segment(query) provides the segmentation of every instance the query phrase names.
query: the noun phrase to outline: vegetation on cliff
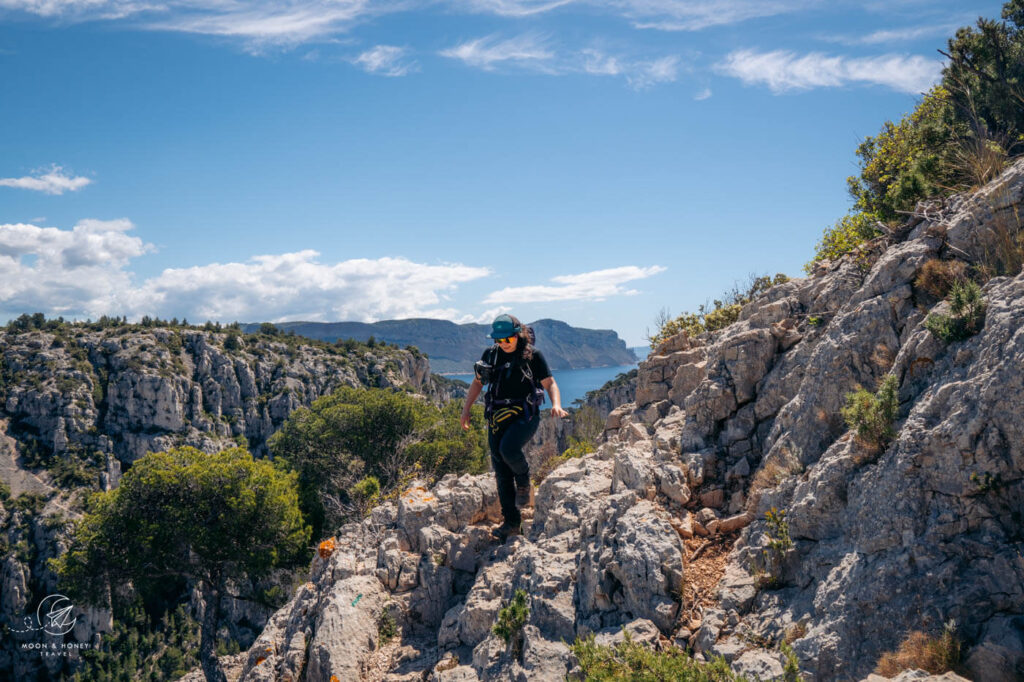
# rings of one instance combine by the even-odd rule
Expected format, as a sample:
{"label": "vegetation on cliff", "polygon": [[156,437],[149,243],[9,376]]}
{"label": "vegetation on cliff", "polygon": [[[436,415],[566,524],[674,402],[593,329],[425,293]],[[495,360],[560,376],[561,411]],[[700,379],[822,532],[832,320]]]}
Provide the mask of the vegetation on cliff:
{"label": "vegetation on cliff", "polygon": [[208,679],[218,679],[215,652],[221,598],[230,582],[266,575],[270,570],[305,556],[310,531],[299,512],[297,476],[281,472],[268,461],[256,460],[241,447],[210,454],[186,447],[144,456],[126,473],[117,489],[91,496],[84,516],[75,523],[68,550],[49,564],[71,596],[105,607],[110,590],[129,581],[140,594],[160,594],[165,581],[176,579],[194,580],[201,586],[206,606],[200,633],[200,657]]}
{"label": "vegetation on cliff", "polygon": [[313,526],[315,539],[319,539],[325,530],[352,517],[375,492],[387,495],[413,476],[435,479],[448,473],[480,473],[487,470],[487,445],[480,405],[474,406],[471,430],[463,431],[459,422],[460,406],[452,400],[441,408],[411,394],[381,389],[355,389],[345,387],[317,400],[308,408],[300,408],[292,413],[279,431],[270,438],[269,447],[276,461],[298,472],[302,510]]}
{"label": "vegetation on cliff", "polygon": [[648,337],[652,349],[670,337],[685,331],[691,337],[707,332],[712,332],[723,329],[738,320],[742,307],[773,286],[784,283],[789,279],[785,274],[777,273],[774,277],[750,275],[748,282],[742,287],[738,284],[723,295],[722,299],[715,299],[711,306],[699,305],[697,313],[687,312],[673,318],[666,309],[661,312],[656,320],[657,328],[656,332]]}
{"label": "vegetation on cliff", "polygon": [[860,172],[846,180],[854,203],[849,214],[826,230],[807,269],[819,261],[832,260],[852,251],[881,233],[880,227],[897,225],[923,199],[946,196],[983,185],[997,175],[1024,144],[1024,0],[1011,0],[1002,7],[1001,21],[979,18],[974,27],[961,27],[949,41],[941,82],[927,92],[912,112],[898,122],[886,121],[877,136],[866,138],[856,149]]}

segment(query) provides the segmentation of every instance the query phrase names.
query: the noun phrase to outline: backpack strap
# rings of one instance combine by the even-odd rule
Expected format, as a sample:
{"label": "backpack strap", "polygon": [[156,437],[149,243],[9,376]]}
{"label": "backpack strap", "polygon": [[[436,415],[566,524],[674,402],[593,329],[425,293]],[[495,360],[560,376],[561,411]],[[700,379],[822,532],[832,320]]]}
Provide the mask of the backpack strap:
{"label": "backpack strap", "polygon": [[545,396],[543,388],[535,381],[529,362],[523,361],[522,355],[518,356],[518,363],[524,377],[530,382],[532,392],[524,398],[514,399],[496,399],[498,386],[505,374],[510,374],[513,368],[502,367],[502,371],[497,371],[496,365],[498,354],[498,349],[496,345],[490,348],[489,362],[495,370],[493,379],[488,385],[484,396],[485,406],[485,416],[493,413],[496,407],[505,407],[513,405],[522,405],[530,416],[539,413],[540,407],[544,402]]}

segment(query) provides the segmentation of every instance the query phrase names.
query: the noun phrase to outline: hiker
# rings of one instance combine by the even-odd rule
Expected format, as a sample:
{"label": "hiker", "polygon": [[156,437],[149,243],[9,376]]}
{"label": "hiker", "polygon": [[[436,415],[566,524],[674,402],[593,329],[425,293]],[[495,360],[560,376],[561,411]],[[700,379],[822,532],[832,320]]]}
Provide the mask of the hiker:
{"label": "hiker", "polygon": [[557,419],[569,415],[561,406],[559,389],[540,350],[533,347],[533,331],[513,316],[502,314],[495,318],[489,336],[496,344],[487,348],[475,366],[475,377],[471,384],[461,417],[462,429],[469,429],[471,408],[486,383],[485,412],[491,456],[504,523],[492,532],[502,543],[511,535],[521,534],[521,508],[531,505],[531,487],[528,462],[522,449],[538,429],[540,418],[540,407],[544,400],[544,390],[548,392],[552,401],[551,415]]}

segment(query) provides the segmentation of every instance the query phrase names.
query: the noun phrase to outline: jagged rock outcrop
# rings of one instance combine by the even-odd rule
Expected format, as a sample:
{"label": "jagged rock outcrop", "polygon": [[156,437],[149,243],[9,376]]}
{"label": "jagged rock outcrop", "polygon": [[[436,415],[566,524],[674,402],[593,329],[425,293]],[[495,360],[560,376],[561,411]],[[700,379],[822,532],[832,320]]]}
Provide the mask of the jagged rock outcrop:
{"label": "jagged rock outcrop", "polygon": [[[339,530],[339,550],[326,561],[314,557],[311,585],[299,591],[250,651],[242,679],[269,679],[286,671],[317,682],[343,670],[362,679],[501,680],[562,679],[573,674],[574,661],[563,642],[595,631],[607,641],[624,626],[644,642],[687,645],[699,655],[724,655],[735,670],[766,679],[781,679],[785,659],[775,646],[790,641],[801,669],[815,680],[860,680],[870,675],[881,652],[895,650],[912,629],[935,633],[952,620],[965,646],[964,672],[976,680],[1021,680],[1024,670],[1024,373],[1024,273],[995,277],[983,284],[987,310],[982,330],[964,342],[941,343],[923,326],[928,313],[948,308],[914,283],[924,263],[933,258],[985,259],[1008,220],[1014,235],[1024,183],[1023,160],[982,191],[916,217],[860,254],[820,265],[810,277],[778,285],[744,307],[738,322],[716,333],[669,338],[639,368],[635,400],[609,412],[605,441],[596,452],[564,463],[547,476],[536,492],[536,510],[526,535],[499,546],[486,540],[486,524],[497,520],[491,476],[448,478],[432,489],[412,489],[394,506],[380,507],[369,520]],[[888,373],[900,380],[897,435],[885,448],[873,448],[854,437],[840,413],[848,392],[875,386]],[[351,595],[358,584],[370,598],[349,603],[365,629],[343,642],[319,625],[332,593]],[[385,608],[394,609],[410,643],[396,664],[370,667],[382,654],[371,626]],[[518,650],[508,646],[489,629],[517,588],[527,590],[530,610]],[[702,575],[702,551],[723,539],[730,547],[710,606],[685,586]],[[316,669],[302,642],[323,641]],[[959,679],[905,671],[898,679]]]}

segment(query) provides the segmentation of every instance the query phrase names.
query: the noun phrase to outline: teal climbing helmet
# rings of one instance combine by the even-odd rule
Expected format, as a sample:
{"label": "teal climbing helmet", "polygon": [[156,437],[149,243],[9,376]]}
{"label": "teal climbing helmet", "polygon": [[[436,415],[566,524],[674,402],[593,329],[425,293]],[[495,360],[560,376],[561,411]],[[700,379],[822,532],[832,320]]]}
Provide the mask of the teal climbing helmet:
{"label": "teal climbing helmet", "polygon": [[495,318],[492,324],[492,329],[488,338],[496,339],[507,338],[513,336],[521,331],[521,327],[515,323],[509,315],[505,314],[501,314]]}

